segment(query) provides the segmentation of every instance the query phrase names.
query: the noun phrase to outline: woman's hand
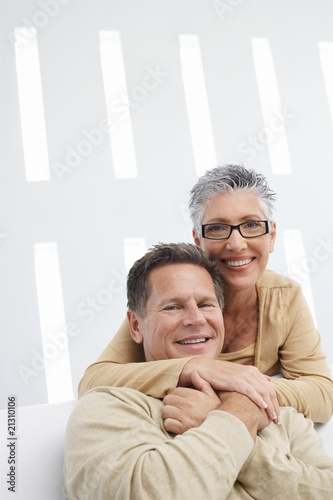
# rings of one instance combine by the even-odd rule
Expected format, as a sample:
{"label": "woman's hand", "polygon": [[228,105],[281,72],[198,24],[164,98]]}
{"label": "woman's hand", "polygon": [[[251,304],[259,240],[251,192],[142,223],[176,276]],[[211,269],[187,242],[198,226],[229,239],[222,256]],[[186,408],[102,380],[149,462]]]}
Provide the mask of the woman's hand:
{"label": "woman's hand", "polygon": [[276,394],[274,389],[270,382],[270,377],[263,374],[254,366],[237,364],[239,363],[201,357],[194,357],[184,367],[178,382],[178,386],[185,387],[192,384],[191,374],[194,370],[217,391],[233,391],[245,395],[255,403],[260,409],[265,409],[269,418],[276,423],[280,423],[280,411]]}
{"label": "woman's hand", "polygon": [[192,428],[197,427],[206,419],[209,412],[217,408],[221,403],[220,399],[212,388],[209,383],[202,379],[196,371],[193,371],[191,375],[191,381],[194,388],[184,387],[178,387],[175,389],[163,399],[164,407],[162,411],[162,416],[164,420],[164,428],[169,432],[177,434],[182,434],[186,431]]}

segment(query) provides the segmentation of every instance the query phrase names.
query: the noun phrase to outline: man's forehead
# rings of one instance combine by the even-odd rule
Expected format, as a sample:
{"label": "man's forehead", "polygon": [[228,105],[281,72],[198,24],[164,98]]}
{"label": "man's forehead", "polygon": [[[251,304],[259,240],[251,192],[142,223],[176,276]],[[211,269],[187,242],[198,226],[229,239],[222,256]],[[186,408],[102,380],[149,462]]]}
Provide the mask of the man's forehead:
{"label": "man's forehead", "polygon": [[212,278],[208,271],[204,267],[197,264],[187,263],[169,263],[162,265],[155,268],[150,271],[148,277],[152,281],[157,280],[160,275],[171,276],[175,276],[180,274],[185,275],[185,274],[189,275],[196,275],[196,276],[200,275],[204,276],[213,282]]}
{"label": "man's forehead", "polygon": [[149,296],[153,291],[157,294],[165,296],[170,292],[179,297],[184,293],[194,289],[203,295],[207,295],[207,290],[211,296],[216,296],[214,284],[211,276],[206,269],[201,266],[190,264],[176,263],[174,264],[169,264],[153,269],[149,274],[148,280],[149,282]]}

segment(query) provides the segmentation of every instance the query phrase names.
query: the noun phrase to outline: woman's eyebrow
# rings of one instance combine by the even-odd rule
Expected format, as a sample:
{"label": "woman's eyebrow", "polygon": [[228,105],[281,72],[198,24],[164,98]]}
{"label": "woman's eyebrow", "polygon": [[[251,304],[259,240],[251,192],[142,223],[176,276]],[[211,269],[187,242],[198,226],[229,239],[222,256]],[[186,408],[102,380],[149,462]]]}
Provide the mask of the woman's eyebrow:
{"label": "woman's eyebrow", "polygon": [[[239,219],[241,222],[245,222],[249,220],[263,220],[263,218],[264,216],[256,214],[250,214],[239,218]],[[214,217],[212,218],[206,222],[206,224],[217,223],[219,222],[228,224],[230,223],[231,224],[230,220],[228,218],[220,217]]]}

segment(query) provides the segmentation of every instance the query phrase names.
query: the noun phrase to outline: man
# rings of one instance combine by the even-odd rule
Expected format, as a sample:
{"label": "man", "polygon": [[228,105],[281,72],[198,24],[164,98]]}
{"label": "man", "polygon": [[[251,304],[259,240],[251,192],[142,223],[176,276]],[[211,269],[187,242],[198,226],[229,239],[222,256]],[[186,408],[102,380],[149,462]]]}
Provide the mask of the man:
{"label": "man", "polygon": [[[70,418],[67,431],[65,455],[65,496],[70,499],[98,500],[187,499],[268,499],[286,499],[290,495],[302,499],[331,499],[333,492],[333,460],[324,453],[320,439],[314,430],[312,422],[291,408],[281,408],[282,425],[271,424],[266,413],[245,396],[237,393],[223,393],[218,395],[195,371],[192,375],[193,388],[178,388],[162,401],[129,388],[100,387],[85,394],[79,401]],[[128,275],[128,317],[133,339],[143,344],[146,361],[194,356],[216,357],[221,350],[224,334],[222,314],[223,302],[221,278],[215,263],[211,262],[199,248],[189,244],[161,244],[148,251],[146,255],[134,264]]]}

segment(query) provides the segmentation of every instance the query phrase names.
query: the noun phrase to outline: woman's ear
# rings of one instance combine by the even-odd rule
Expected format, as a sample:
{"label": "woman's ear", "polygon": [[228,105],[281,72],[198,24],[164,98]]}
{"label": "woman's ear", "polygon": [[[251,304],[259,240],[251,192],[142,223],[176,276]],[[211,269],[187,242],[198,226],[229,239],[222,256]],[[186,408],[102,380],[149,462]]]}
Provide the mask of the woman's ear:
{"label": "woman's ear", "polygon": [[201,246],[200,243],[200,238],[198,234],[198,233],[194,227],[192,230],[192,235],[195,245],[199,247]]}
{"label": "woman's ear", "polygon": [[143,342],[143,338],[140,327],[140,319],[138,315],[133,311],[128,309],[127,314],[127,315],[130,331],[131,336],[134,341],[139,344]]}
{"label": "woman's ear", "polygon": [[270,223],[270,253],[272,253],[274,249],[275,242],[276,236],[276,223],[277,222],[273,221],[271,222]]}

